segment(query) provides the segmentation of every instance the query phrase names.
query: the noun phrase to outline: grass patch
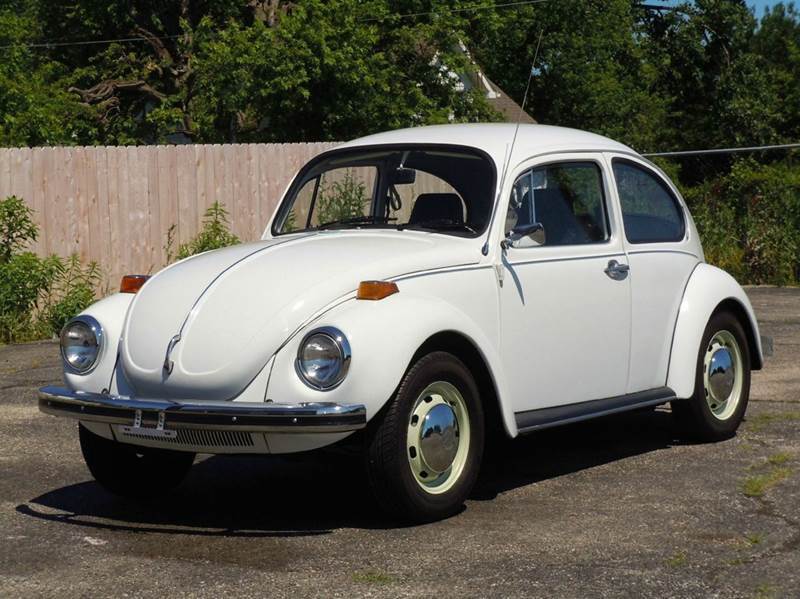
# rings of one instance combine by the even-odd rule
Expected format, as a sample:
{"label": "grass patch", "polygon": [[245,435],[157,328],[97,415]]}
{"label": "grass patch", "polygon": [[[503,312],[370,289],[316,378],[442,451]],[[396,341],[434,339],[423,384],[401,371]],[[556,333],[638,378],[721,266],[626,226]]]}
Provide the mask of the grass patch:
{"label": "grass patch", "polygon": [[747,419],[747,427],[750,432],[761,432],[768,426],[774,423],[783,422],[800,421],[800,412],[796,411],[790,411],[792,412],[769,413],[761,413]]}
{"label": "grass patch", "polygon": [[768,457],[768,461],[771,465],[776,466],[780,466],[788,462],[791,458],[791,454],[787,452],[780,452]]}
{"label": "grass patch", "polygon": [[792,470],[787,467],[775,467],[767,473],[747,477],[742,484],[742,491],[745,496],[752,497],[761,497],[769,490],[790,476]]}
{"label": "grass patch", "polygon": [[667,560],[667,566],[674,568],[678,568],[686,565],[687,561],[687,553],[684,551],[678,551],[669,558]]}
{"label": "grass patch", "polygon": [[760,584],[755,590],[755,599],[774,599],[777,595],[776,589],[774,586],[764,583],[766,584]]}
{"label": "grass patch", "polygon": [[387,573],[379,571],[365,571],[361,572],[357,572],[352,575],[353,581],[359,583],[368,584],[383,585],[390,584],[397,581],[395,577]]}
{"label": "grass patch", "polygon": [[764,539],[763,535],[757,533],[753,533],[745,536],[745,541],[748,546],[752,547],[758,545],[762,543]]}

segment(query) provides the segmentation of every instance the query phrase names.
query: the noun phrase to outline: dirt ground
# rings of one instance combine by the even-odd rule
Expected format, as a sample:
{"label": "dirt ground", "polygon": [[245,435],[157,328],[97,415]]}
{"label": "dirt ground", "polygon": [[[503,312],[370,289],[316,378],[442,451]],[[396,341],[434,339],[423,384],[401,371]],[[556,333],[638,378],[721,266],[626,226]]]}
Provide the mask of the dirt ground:
{"label": "dirt ground", "polygon": [[686,444],[676,438],[668,409],[662,408],[545,432],[510,443],[488,467],[485,479],[461,514],[443,522],[413,528],[392,528],[373,507],[358,462],[345,456],[312,454],[289,459],[214,457],[199,462],[179,489],[161,502],[143,506],[112,497],[91,480],[79,452],[76,424],[38,413],[35,389],[61,380],[57,345],[51,342],[0,347],[0,596],[220,596],[226,592],[244,596],[396,597],[400,596],[519,597],[800,597],[800,289],[748,289],[764,334],[773,336],[775,353],[762,372],[754,373],[748,417],[736,437],[718,444]]}

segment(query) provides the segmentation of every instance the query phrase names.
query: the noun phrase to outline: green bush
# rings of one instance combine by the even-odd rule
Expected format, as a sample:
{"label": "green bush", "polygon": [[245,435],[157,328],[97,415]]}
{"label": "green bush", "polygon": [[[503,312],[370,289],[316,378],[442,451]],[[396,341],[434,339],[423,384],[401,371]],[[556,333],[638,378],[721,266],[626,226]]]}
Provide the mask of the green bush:
{"label": "green bush", "polygon": [[329,184],[321,186],[317,200],[317,222],[321,224],[360,216],[364,214],[364,208],[370,200],[366,190],[366,185],[354,177],[352,173],[348,171],[341,181],[334,181]]}
{"label": "green bush", "polygon": [[233,245],[240,243],[239,238],[230,231],[230,225],[227,211],[221,203],[216,201],[206,210],[203,220],[203,227],[196,237],[190,241],[179,246],[176,256],[173,256],[172,250],[174,243],[175,224],[171,226],[167,234],[166,250],[168,262],[172,262],[174,258],[181,259],[200,253]]}
{"label": "green bush", "polygon": [[0,342],[15,342],[49,337],[59,332],[63,324],[94,301],[94,290],[100,281],[100,273],[96,264],[83,265],[75,254],[66,260],[54,255],[42,258],[24,249],[38,237],[38,228],[33,220],[33,211],[19,198],[12,196],[0,201]]}
{"label": "green bush", "polygon": [[736,161],[729,173],[695,187],[684,190],[684,194],[691,209],[701,237],[707,261],[723,268],[743,282],[757,284],[796,285],[800,276],[800,170],[787,163],[761,165],[750,159]]}

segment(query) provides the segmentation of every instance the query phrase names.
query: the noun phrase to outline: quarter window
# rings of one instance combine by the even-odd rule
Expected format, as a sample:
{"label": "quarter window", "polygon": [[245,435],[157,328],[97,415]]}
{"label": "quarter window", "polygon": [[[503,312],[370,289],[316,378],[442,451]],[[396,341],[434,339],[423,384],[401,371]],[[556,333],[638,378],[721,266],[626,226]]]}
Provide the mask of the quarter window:
{"label": "quarter window", "polygon": [[605,210],[602,177],[599,166],[592,162],[571,162],[551,164],[530,170],[518,177],[512,189],[506,220],[506,230],[512,230],[515,226],[537,223],[543,224],[546,246],[591,244],[608,240],[608,227]]}
{"label": "quarter window", "polygon": [[685,225],[681,208],[676,197],[662,180],[643,168],[629,161],[613,159],[613,170],[621,205],[626,238],[631,243],[677,242],[683,239],[685,231]]}

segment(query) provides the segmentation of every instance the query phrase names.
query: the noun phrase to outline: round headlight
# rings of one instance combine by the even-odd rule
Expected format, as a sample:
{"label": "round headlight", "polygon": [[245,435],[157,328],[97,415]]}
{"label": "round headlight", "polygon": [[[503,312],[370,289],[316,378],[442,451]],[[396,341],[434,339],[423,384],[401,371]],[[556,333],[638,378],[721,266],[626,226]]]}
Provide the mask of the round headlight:
{"label": "round headlight", "polygon": [[65,366],[69,371],[79,374],[86,374],[92,370],[98,359],[102,345],[102,328],[97,320],[89,316],[84,315],[76,318],[66,324],[61,333],[60,338],[61,353]]}
{"label": "round headlight", "polygon": [[350,349],[348,341],[342,332],[332,327],[324,327],[310,332],[303,340],[299,347],[296,362],[296,368],[299,375],[304,382],[311,387],[318,390],[326,390],[334,388],[345,378],[349,367],[350,359]]}

